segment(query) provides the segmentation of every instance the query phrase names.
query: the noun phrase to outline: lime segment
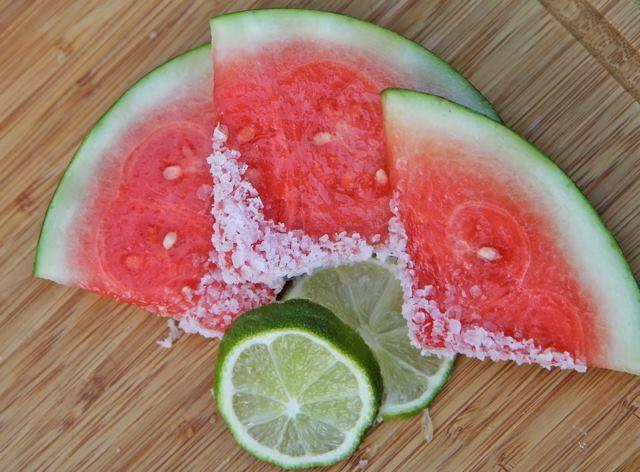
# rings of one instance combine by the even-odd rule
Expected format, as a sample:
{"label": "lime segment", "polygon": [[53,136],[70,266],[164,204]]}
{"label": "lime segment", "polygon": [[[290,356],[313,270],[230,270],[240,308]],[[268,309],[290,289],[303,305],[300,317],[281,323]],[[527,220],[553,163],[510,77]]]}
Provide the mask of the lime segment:
{"label": "lime segment", "polygon": [[285,295],[286,299],[302,298],[323,305],[335,313],[342,321],[356,330],[369,346],[380,366],[385,388],[380,414],[384,418],[408,416],[417,413],[426,407],[445,383],[453,366],[453,360],[430,356],[423,356],[410,343],[406,322],[401,313],[403,294],[400,284],[395,275],[395,266],[390,263],[382,263],[376,259],[363,262],[320,270],[311,275],[296,279],[292,287]]}

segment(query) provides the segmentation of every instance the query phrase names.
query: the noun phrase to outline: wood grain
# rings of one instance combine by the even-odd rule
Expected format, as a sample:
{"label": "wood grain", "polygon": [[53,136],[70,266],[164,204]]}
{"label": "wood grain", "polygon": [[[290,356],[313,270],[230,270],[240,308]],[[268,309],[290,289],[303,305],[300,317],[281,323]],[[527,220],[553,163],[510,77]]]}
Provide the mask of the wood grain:
{"label": "wood grain", "polygon": [[[638,77],[639,6],[631,0],[556,1],[488,0],[323,1],[153,2],[63,0],[30,2],[0,0],[0,274],[0,470],[271,470],[238,449],[222,424],[208,393],[217,344],[193,336],[182,338],[170,352],[159,349],[154,342],[165,335],[165,323],[127,305],[31,277],[31,270],[38,229],[54,187],[83,135],[110,104],[146,71],[175,55],[208,40],[207,18],[224,11],[267,6],[298,6],[340,11],[384,25],[424,44],[463,72],[495,105],[505,122],[544,150],[578,182],[620,242],[637,277],[640,273],[640,107],[637,92],[613,71],[587,36],[565,19],[596,9],[591,30],[611,32],[606,55],[622,54],[616,62],[625,77]],[[430,408],[435,431],[433,442],[426,444],[420,432],[420,418],[384,423],[371,432],[357,453],[334,470],[357,470],[358,461],[368,459],[367,470],[640,470],[640,378],[593,368],[586,375],[460,359],[450,382]]]}
{"label": "wood grain", "polygon": [[605,20],[627,39],[636,49],[640,46],[640,27],[637,26],[640,24],[640,2],[637,0],[629,0],[636,2],[630,9],[629,2],[621,2],[617,0],[593,0],[592,5],[603,15]]}
{"label": "wood grain", "polygon": [[602,13],[585,0],[540,0],[550,13],[556,17],[577,39],[638,102],[640,98],[640,53],[610,22],[606,21]]}

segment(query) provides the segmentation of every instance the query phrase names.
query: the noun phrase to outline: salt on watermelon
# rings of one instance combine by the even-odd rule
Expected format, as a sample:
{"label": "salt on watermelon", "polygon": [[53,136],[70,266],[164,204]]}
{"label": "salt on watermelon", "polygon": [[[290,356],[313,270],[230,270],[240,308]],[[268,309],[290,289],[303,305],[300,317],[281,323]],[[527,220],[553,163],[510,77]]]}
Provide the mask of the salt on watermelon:
{"label": "salt on watermelon", "polygon": [[313,269],[367,258],[386,241],[390,199],[379,92],[390,85],[427,91],[449,98],[496,119],[497,115],[485,98],[453,68],[419,45],[386,29],[343,15],[310,10],[274,9],[234,13],[211,19],[214,75],[214,109],[217,122],[221,123],[211,161],[215,186],[213,213],[217,222],[214,241],[226,281],[233,282],[248,280],[278,285],[283,277],[295,276]]}
{"label": "salt on watermelon", "polygon": [[590,365],[640,374],[640,290],[616,242],[575,184],[544,154],[508,128],[470,110],[437,97],[406,90],[386,90],[382,96],[386,137],[390,161],[390,182],[395,188],[393,229],[394,246],[399,251],[406,301],[403,309],[417,346],[446,354],[455,352],[482,359],[505,360],[583,370]]}
{"label": "salt on watermelon", "polygon": [[35,263],[35,275],[67,285],[77,286],[138,305],[152,312],[181,319],[181,328],[211,336],[222,332],[237,313],[257,306],[274,298],[274,290],[250,284],[224,284],[214,262],[217,258],[211,244],[213,221],[210,212],[213,184],[206,158],[211,152],[211,137],[213,130],[211,51],[208,45],[188,52],[157,68],[142,79],[120,98],[92,129],[81,145],[61,180],[50,205],[42,228]]}

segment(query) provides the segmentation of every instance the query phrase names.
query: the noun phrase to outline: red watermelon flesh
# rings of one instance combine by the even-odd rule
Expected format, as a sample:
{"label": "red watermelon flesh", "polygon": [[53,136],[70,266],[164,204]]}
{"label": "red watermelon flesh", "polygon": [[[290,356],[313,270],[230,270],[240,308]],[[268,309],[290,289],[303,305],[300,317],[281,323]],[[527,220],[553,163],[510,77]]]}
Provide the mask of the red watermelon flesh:
{"label": "red watermelon flesh", "polygon": [[[250,170],[245,176],[265,200],[264,216],[276,222],[282,222],[289,230],[301,230],[313,237],[345,231],[368,236],[385,233],[389,215],[389,187],[387,182],[375,179],[376,171],[386,169],[382,131],[382,118],[379,92],[385,83],[403,83],[398,77],[378,77],[382,71],[366,70],[371,61],[363,57],[356,61],[338,61],[334,58],[321,59],[328,54],[326,46],[304,41],[290,41],[274,50],[263,50],[250,55],[244,54],[216,63],[215,93],[217,117],[229,130],[228,146],[239,151]],[[332,55],[349,57],[346,51],[334,50]]]}
{"label": "red watermelon flesh", "polygon": [[467,109],[440,98],[409,91],[391,90],[384,92],[386,134],[391,164],[391,181],[395,189],[393,231],[394,246],[399,256],[405,294],[404,314],[409,320],[413,341],[422,348],[443,353],[463,353],[469,356],[584,370],[588,365],[635,372],[640,372],[640,306],[638,288],[614,240],[580,192],[561,170],[530,144],[505,127]]}
{"label": "red watermelon flesh", "polygon": [[180,319],[183,329],[213,336],[223,331],[236,314],[272,300],[276,293],[266,287],[249,284],[228,285],[222,282],[211,240],[214,221],[210,213],[213,183],[207,159],[211,152],[212,122],[210,47],[202,47],[187,53],[162,66],[144,78],[120,99],[88,135],[62,179],[47,214],[38,248],[36,275],[110,296],[135,304],[155,313]]}
{"label": "red watermelon flesh", "polygon": [[225,128],[228,137],[214,158],[214,180],[220,193],[213,210],[221,233],[214,242],[218,250],[229,254],[225,275],[231,280],[268,281],[271,276],[293,276],[320,267],[369,257],[375,244],[386,240],[390,199],[379,92],[387,86],[398,85],[440,93],[495,117],[495,113],[483,97],[449,66],[418,45],[389,31],[342,15],[302,10],[265,10],[230,14],[211,20],[214,68],[214,98],[216,118]]}

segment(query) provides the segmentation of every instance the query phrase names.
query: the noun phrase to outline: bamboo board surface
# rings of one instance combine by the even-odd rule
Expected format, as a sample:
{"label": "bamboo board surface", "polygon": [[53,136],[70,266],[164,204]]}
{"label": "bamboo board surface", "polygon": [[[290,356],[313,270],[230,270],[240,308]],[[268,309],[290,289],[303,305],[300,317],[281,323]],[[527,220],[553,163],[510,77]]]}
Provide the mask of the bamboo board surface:
{"label": "bamboo board surface", "polygon": [[[84,134],[116,98],[148,70],[187,49],[208,41],[208,17],[225,11],[268,6],[299,6],[340,11],[384,25],[424,44],[460,70],[492,101],[506,123],[545,151],[576,180],[617,237],[637,277],[640,273],[640,104],[640,4],[630,0],[501,0],[311,1],[163,2],[159,1],[0,1],[0,470],[270,470],[237,448],[216,412],[209,391],[217,343],[193,336],[181,338],[171,351],[160,350],[155,342],[166,334],[165,323],[138,309],[92,294],[32,278],[31,271],[39,228],[53,189]],[[357,453],[334,469],[357,470],[359,461],[367,460],[367,470],[640,470],[640,377],[597,369],[581,374],[460,359],[449,383],[430,408],[434,429],[434,440],[427,445],[420,431],[420,418],[384,423],[373,430]]]}

